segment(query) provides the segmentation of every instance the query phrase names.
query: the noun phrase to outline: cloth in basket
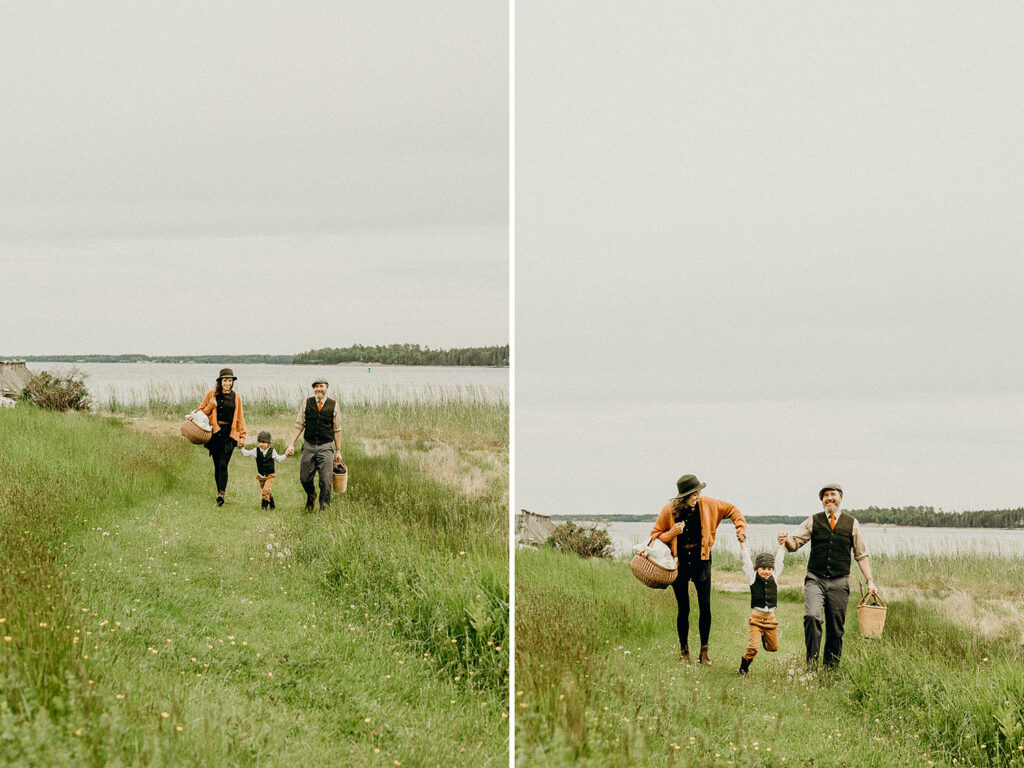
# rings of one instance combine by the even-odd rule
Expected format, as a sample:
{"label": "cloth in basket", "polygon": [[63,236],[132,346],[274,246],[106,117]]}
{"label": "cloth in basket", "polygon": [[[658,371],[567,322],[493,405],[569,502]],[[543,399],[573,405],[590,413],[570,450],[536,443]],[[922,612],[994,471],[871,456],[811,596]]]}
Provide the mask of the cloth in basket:
{"label": "cloth in basket", "polygon": [[[674,581],[678,574],[677,563],[664,543],[656,539],[652,539],[647,545],[634,547],[636,552],[630,564],[631,571],[637,579],[646,586],[657,589],[667,588]],[[667,565],[667,567],[654,561],[651,552]],[[668,559],[664,560],[664,553],[661,548],[668,551]],[[653,546],[656,544],[662,547]]]}

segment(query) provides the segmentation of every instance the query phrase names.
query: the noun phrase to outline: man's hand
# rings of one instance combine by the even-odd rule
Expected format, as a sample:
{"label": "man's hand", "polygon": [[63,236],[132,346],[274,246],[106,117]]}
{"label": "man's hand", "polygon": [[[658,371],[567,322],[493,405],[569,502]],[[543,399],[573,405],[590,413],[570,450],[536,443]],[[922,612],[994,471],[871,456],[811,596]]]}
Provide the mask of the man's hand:
{"label": "man's hand", "polygon": [[294,445],[289,445],[286,450],[285,455],[286,457],[290,456],[294,454]]}
{"label": "man's hand", "polygon": [[778,532],[777,539],[779,546],[784,546],[788,538],[788,534],[785,532]]}
{"label": "man's hand", "polygon": [[873,581],[874,580],[869,580],[867,584],[869,594],[874,595],[877,597],[878,593],[877,589]]}

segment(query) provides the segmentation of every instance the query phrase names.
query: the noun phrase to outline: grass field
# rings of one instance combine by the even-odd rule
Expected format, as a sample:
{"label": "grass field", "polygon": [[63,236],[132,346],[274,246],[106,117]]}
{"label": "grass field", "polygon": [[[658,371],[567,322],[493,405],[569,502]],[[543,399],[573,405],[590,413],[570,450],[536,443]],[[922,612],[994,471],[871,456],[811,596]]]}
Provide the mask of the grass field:
{"label": "grass field", "polygon": [[[187,444],[163,415],[188,411],[175,403],[135,419],[48,413],[25,407],[0,412],[0,652],[0,764],[35,766],[134,766],[505,765],[508,751],[507,407],[474,403],[461,411],[453,404],[353,408],[345,412],[343,451],[353,479],[329,512],[305,514],[296,455],[278,466],[275,511],[261,511],[253,459],[232,458],[226,506],[216,509],[211,463],[204,449]],[[281,452],[292,418],[255,409],[247,414],[249,432],[270,429]]]}
{"label": "grass field", "polygon": [[[869,640],[859,637],[855,594],[848,610],[843,658],[837,673],[808,675],[804,662],[802,584],[807,559],[788,556],[778,607],[781,643],[778,653],[759,652],[747,679],[736,674],[746,642],[749,591],[732,591],[740,581],[738,558],[715,556],[710,668],[680,662],[675,630],[675,601],[671,591],[649,590],[634,579],[625,561],[587,560],[548,549],[516,553],[516,762],[523,766],[657,765],[662,766],[1024,766],[1024,562],[981,556],[937,558],[874,558],[874,573],[889,607],[883,639]],[[696,601],[691,598],[691,648],[696,649]]]}

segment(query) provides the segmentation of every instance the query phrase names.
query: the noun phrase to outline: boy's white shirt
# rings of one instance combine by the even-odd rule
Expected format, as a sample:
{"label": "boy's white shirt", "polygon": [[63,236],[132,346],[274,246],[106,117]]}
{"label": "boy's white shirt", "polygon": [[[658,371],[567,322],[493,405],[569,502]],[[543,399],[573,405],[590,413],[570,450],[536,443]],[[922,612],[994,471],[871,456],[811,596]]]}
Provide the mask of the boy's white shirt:
{"label": "boy's white shirt", "polygon": [[[749,551],[745,545],[741,543],[740,548],[742,561],[743,571],[748,580],[748,585],[752,585],[756,577],[756,571],[752,562]],[[785,548],[780,546],[775,555],[773,575],[777,585],[781,576],[783,568],[785,552]],[[769,612],[774,612],[774,608],[770,608],[766,606],[757,607],[758,610]]]}
{"label": "boy's white shirt", "polygon": [[[267,451],[264,451],[257,446],[250,448],[244,448],[240,449],[240,453],[244,456],[249,457],[257,456],[257,451],[262,455],[266,455]],[[281,462],[285,460],[286,456],[277,453],[273,446],[268,449],[273,459],[277,462]]]}

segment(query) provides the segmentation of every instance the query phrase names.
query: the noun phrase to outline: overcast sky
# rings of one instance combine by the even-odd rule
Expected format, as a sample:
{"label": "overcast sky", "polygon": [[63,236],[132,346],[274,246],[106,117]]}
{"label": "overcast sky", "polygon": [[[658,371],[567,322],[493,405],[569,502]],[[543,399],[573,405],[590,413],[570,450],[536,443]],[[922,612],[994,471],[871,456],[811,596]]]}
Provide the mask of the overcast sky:
{"label": "overcast sky", "polygon": [[708,491],[755,513],[815,511],[820,483],[838,481],[848,486],[847,505],[924,504],[963,509],[1024,505],[1022,305],[1024,225],[1024,9],[1018,4],[619,3],[618,2],[517,3],[516,89],[517,505],[539,512],[652,513],[673,494],[676,477],[690,471],[709,481]]}
{"label": "overcast sky", "polygon": [[290,353],[318,346],[407,342],[449,347],[508,342],[508,10],[505,3],[450,0],[421,3],[342,0],[323,2],[0,2],[0,328],[0,354],[95,353]]}

